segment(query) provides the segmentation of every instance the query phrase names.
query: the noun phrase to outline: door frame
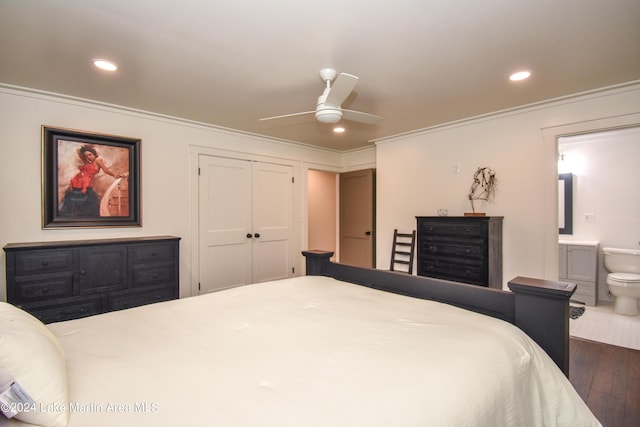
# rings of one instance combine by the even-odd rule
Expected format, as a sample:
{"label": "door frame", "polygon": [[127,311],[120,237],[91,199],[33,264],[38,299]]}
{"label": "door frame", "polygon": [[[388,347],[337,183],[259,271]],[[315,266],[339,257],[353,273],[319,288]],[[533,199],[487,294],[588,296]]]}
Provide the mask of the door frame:
{"label": "door frame", "polygon": [[[293,189],[292,213],[293,217],[292,232],[292,250],[294,254],[301,254],[302,248],[300,243],[301,227],[300,223],[297,219],[301,214],[301,190],[306,179],[302,175],[301,162],[277,157],[273,157],[249,153],[232,151],[193,145],[189,145],[189,202],[191,229],[191,261],[190,284],[191,296],[199,295],[199,219],[199,157],[203,155],[250,161],[278,164],[292,167],[294,180]],[[296,273],[303,272],[302,255],[293,257],[293,267]]]}
{"label": "door frame", "polygon": [[[376,163],[366,156],[366,153],[363,158],[358,157],[359,153],[353,153],[355,157],[349,166],[345,167],[338,167],[325,164],[309,162],[302,162],[301,167],[302,182],[301,209],[301,214],[303,219],[301,233],[301,247],[308,248],[308,171],[311,170],[338,174],[356,171],[366,169],[376,169]],[[339,235],[340,231],[339,216],[340,203],[339,202],[340,195],[338,190],[336,195],[337,199],[336,202],[337,210],[336,214],[337,218],[336,243],[337,241],[336,257],[339,261]],[[374,248],[374,266],[377,262],[375,252],[378,248]],[[375,210],[374,215],[377,215],[377,205],[375,205]],[[306,274],[306,270],[301,270],[302,274]],[[305,268],[304,262],[301,267]],[[374,195],[377,200],[377,193]]]}
{"label": "door frame", "polygon": [[545,162],[543,175],[545,180],[544,214],[544,271],[545,277],[555,280],[558,276],[559,265],[558,238],[558,169],[557,165],[558,157],[558,139],[563,137],[594,133],[640,126],[640,112],[593,120],[559,125],[541,129],[545,153]]}
{"label": "door frame", "polygon": [[333,257],[332,255],[332,260],[339,260],[339,233],[340,229],[339,218],[339,210],[340,206],[339,193],[339,180],[340,172],[331,171],[314,168],[306,168],[306,172],[304,174],[306,180],[304,189],[305,201],[304,205],[306,222],[305,220],[304,237],[305,242],[304,247],[308,249],[318,249],[309,246],[309,203],[310,199],[309,194],[309,175],[311,171],[321,173],[332,174],[334,178],[335,194],[335,201],[334,199],[335,207],[334,218],[336,226],[334,232],[335,247]]}
{"label": "door frame", "polygon": [[[303,248],[308,249],[308,239],[309,227],[308,220],[309,214],[308,205],[309,201],[308,186],[309,185],[308,174],[310,170],[339,174],[343,172],[343,168],[330,166],[326,165],[304,162],[302,164],[302,189],[301,212],[303,220],[302,223],[301,237],[300,241]],[[336,195],[336,206],[337,210],[336,215],[336,229],[336,238],[338,237],[340,224],[338,216],[339,208],[339,192]],[[337,244],[335,257],[339,260],[339,245]],[[301,270],[302,274],[306,274],[306,266],[303,265],[304,270]]]}

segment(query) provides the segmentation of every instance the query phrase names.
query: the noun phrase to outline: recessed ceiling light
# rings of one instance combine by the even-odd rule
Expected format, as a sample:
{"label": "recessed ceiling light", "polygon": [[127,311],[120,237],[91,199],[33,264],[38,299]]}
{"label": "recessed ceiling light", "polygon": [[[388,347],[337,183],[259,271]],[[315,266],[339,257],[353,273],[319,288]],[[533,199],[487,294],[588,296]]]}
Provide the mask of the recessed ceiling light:
{"label": "recessed ceiling light", "polygon": [[515,73],[514,73],[508,78],[512,81],[519,81],[524,80],[530,77],[532,72],[528,71],[520,71]]}
{"label": "recessed ceiling light", "polygon": [[343,133],[345,132],[345,128],[343,127],[337,126],[339,127],[334,127],[333,130],[335,133]]}
{"label": "recessed ceiling light", "polygon": [[103,70],[109,71],[113,71],[117,70],[117,66],[112,62],[106,60],[98,59],[97,59],[93,61],[93,62],[95,66]]}

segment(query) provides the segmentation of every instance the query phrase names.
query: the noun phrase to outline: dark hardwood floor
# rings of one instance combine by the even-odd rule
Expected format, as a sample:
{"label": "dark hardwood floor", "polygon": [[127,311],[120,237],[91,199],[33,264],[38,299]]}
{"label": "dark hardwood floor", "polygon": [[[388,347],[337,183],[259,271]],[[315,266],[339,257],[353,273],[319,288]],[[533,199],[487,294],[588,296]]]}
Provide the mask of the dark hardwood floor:
{"label": "dark hardwood floor", "polygon": [[635,350],[572,337],[570,341],[570,381],[591,410],[600,421],[604,427],[640,427],[640,350]]}

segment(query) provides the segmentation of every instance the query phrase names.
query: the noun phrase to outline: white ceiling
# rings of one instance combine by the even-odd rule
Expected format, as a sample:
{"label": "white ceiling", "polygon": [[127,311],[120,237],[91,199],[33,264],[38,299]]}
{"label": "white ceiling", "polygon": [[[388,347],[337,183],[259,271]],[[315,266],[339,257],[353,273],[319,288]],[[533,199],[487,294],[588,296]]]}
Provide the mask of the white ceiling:
{"label": "white ceiling", "polygon": [[[342,151],[370,145],[372,140],[509,108],[640,79],[640,0],[325,0],[321,1],[289,0],[0,0],[0,82],[84,98]],[[331,132],[332,126],[316,122],[311,114],[294,121],[260,123],[258,118],[312,110],[324,86],[317,72],[326,66],[361,77],[358,86],[342,107],[384,116],[383,122],[375,126],[343,121],[348,131],[340,136]],[[113,75],[94,69],[91,60],[102,57],[116,62],[120,69]],[[508,74],[524,68],[532,70],[532,78],[516,84],[508,81]]]}

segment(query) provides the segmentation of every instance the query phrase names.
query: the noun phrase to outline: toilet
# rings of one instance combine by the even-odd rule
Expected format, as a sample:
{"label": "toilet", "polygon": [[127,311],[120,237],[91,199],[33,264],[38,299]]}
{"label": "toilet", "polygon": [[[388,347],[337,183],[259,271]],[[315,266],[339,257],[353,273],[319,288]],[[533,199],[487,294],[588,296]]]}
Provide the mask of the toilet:
{"label": "toilet", "polygon": [[604,267],[609,273],[607,276],[607,283],[610,292],[615,298],[614,312],[625,315],[633,316],[639,314],[638,301],[640,298],[640,250],[606,247],[602,249]]}

